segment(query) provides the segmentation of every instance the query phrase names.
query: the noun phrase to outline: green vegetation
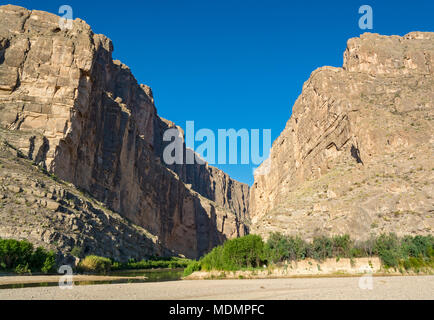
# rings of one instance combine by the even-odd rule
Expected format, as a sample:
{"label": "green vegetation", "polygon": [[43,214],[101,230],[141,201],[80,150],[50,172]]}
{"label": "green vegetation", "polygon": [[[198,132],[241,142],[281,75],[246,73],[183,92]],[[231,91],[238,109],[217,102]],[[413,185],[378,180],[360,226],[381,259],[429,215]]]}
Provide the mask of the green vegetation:
{"label": "green vegetation", "polygon": [[[186,268],[192,260],[175,257],[165,258],[159,258],[153,257],[147,260],[138,261],[131,259],[127,262],[123,263],[112,260],[108,258],[91,255],[82,259],[77,267],[78,272],[91,273],[100,273],[105,274],[111,271],[143,269],[162,269],[164,268],[169,269]],[[74,254],[81,254],[81,250],[77,247]]]}
{"label": "green vegetation", "polygon": [[200,271],[201,269],[201,265],[199,261],[191,261],[188,265],[184,270],[184,276],[187,276],[193,273],[193,272]]}
{"label": "green vegetation", "polygon": [[215,247],[213,250],[198,261],[192,261],[187,267],[184,272],[184,276],[187,276],[196,271],[202,270],[209,271],[214,270],[229,271],[233,271],[241,269],[252,269],[260,267],[262,264],[267,262],[266,257],[267,248],[261,237],[257,235],[248,235],[246,236],[226,241],[223,245]]}
{"label": "green vegetation", "polygon": [[39,247],[34,250],[34,245],[25,240],[21,241],[10,239],[0,239],[0,271],[14,272],[21,274],[35,272],[51,273],[55,271],[56,267],[56,256],[54,252],[45,250],[44,248]]}
{"label": "green vegetation", "polygon": [[[434,239],[433,235],[423,236],[407,236],[400,238],[393,233],[380,235],[361,242],[355,242],[347,235],[328,237],[317,237],[308,242],[299,237],[287,236],[273,232],[265,243],[259,235],[251,235],[226,241],[223,245],[216,247],[198,261],[175,257],[167,258],[154,258],[138,261],[133,260],[123,263],[117,262],[107,258],[91,255],[82,259],[77,267],[77,271],[93,273],[107,273],[114,270],[149,269],[166,268],[172,269],[184,268],[184,277],[196,271],[205,270],[234,271],[243,269],[254,270],[266,265],[278,264],[310,258],[319,261],[329,258],[335,258],[337,262],[341,258],[352,259],[362,257],[379,256],[385,268],[394,268],[401,271],[410,270],[417,272],[431,270],[434,266]],[[36,272],[51,273],[56,271],[56,254],[41,247],[35,248],[29,241],[8,240],[0,239],[0,271],[11,272],[22,274]],[[76,246],[71,253],[78,257],[82,257],[82,249]]]}
{"label": "green vegetation", "polygon": [[230,240],[225,242],[224,245],[216,247],[209,253],[202,258],[200,262],[201,269],[206,271],[215,270],[224,270],[231,271],[246,268],[258,268],[265,260],[264,252],[265,244],[259,235],[247,235],[247,236]]}
{"label": "green vegetation", "polygon": [[399,239],[395,234],[383,234],[375,238],[373,237],[365,241],[359,242],[352,241],[349,235],[327,237],[323,236],[314,238],[312,242],[305,241],[299,237],[287,236],[277,233],[272,233],[265,244],[259,235],[249,235],[244,237],[226,241],[223,245],[216,247],[198,261],[192,261],[184,271],[184,277],[201,270],[208,271],[214,270],[229,271],[258,268],[265,264],[276,264],[288,261],[295,261],[310,258],[319,261],[329,258],[336,258],[337,262],[341,258],[349,258],[354,262],[354,258],[375,256],[379,257],[386,268],[391,267],[401,269],[418,271],[426,269],[434,268],[434,236],[407,236]]}
{"label": "green vegetation", "polygon": [[71,255],[78,258],[82,258],[83,253],[83,249],[81,247],[77,246],[75,246],[71,251]]}
{"label": "green vegetation", "polygon": [[90,255],[85,258],[81,261],[80,262],[77,269],[80,271],[92,273],[101,273],[105,274],[111,270],[111,267],[112,263],[110,259],[93,255]]}
{"label": "green vegetation", "polygon": [[159,258],[153,257],[147,260],[135,261],[134,259],[130,259],[127,263],[112,262],[111,270],[121,270],[142,269],[152,269],[167,268],[171,269],[182,268],[186,268],[191,261],[190,259],[174,257],[166,258]]}
{"label": "green vegetation", "polygon": [[291,260],[295,261],[310,258],[321,261],[327,258],[337,258],[344,257],[351,258],[354,254],[354,248],[349,236],[348,235],[336,236],[330,238],[322,236],[314,238],[312,242],[310,243],[303,240],[299,237],[285,236],[278,233],[272,233],[267,242],[267,253],[268,261],[275,263]]}
{"label": "green vegetation", "polygon": [[388,235],[383,234],[376,239],[374,249],[374,253],[380,257],[386,267],[404,268],[404,269],[408,270],[412,269],[417,272],[424,268],[434,268],[434,237],[430,235],[428,236],[406,236],[402,238],[398,238],[396,235],[392,233]]}

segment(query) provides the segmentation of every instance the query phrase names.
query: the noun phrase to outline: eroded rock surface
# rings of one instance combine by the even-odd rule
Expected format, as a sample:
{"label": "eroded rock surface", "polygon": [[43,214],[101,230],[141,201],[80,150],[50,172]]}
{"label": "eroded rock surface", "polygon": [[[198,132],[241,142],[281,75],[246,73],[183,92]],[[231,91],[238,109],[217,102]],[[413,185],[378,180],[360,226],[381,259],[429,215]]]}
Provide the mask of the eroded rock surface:
{"label": "eroded rock surface", "polygon": [[[154,256],[168,256],[174,254],[159,242],[158,237],[152,235],[143,228],[138,227],[120,215],[110,210],[87,194],[79,190],[71,184],[60,181],[54,176],[43,172],[29,160],[24,157],[17,157],[17,151],[2,141],[0,147],[0,238],[26,239],[36,246],[43,246],[59,253],[58,259],[67,263],[74,263],[71,253],[78,249],[83,256],[91,254],[95,254],[112,258],[118,261],[126,261],[130,259],[141,259]],[[15,133],[0,131],[1,139],[7,138]]]}
{"label": "eroded rock surface", "polygon": [[73,20],[73,29],[62,29],[59,25],[59,17],[49,13],[9,5],[0,7],[0,126],[17,133],[9,137],[9,142],[30,159],[62,179],[88,192],[111,209],[157,237],[162,244],[174,252],[191,257],[198,257],[227,238],[243,235],[248,231],[244,221],[248,218],[249,187],[233,180],[220,170],[206,165],[179,165],[171,169],[162,162],[162,134],[169,124],[157,115],[151,89],[144,85],[139,85],[127,66],[118,61],[112,61],[113,44],[107,37],[93,33],[89,26],[80,19]]}
{"label": "eroded rock surface", "polygon": [[412,32],[403,37],[366,34],[349,40],[342,68],[324,67],[315,70],[305,83],[301,94],[293,107],[292,115],[285,128],[273,145],[270,158],[261,166],[262,175],[256,175],[250,199],[251,232],[266,235],[273,231],[301,235],[307,239],[324,234],[328,235],[348,233],[355,239],[367,238],[370,234],[393,231],[400,235],[409,234],[432,234],[434,226],[434,133],[433,129],[434,109],[434,33],[424,32]]}

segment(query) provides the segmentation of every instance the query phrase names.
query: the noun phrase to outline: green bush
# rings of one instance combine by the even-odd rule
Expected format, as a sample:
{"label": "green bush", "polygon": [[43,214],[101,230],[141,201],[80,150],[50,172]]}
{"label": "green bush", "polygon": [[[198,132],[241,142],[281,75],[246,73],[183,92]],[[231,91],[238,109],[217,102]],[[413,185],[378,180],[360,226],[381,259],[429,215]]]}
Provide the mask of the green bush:
{"label": "green bush", "polygon": [[349,235],[345,234],[346,235],[339,235],[335,236],[332,238],[333,246],[333,251],[332,255],[334,256],[343,257],[351,257],[351,250],[353,246],[353,242],[351,240]]}
{"label": "green bush", "polygon": [[48,252],[44,261],[41,271],[46,274],[55,272],[56,270],[56,260],[54,252]]}
{"label": "green bush", "polygon": [[320,261],[329,258],[339,258],[343,257],[350,258],[376,256],[380,257],[384,266],[390,267],[419,270],[434,267],[434,236],[407,236],[401,239],[392,233],[370,238],[364,241],[353,242],[348,235],[341,235],[330,237],[323,236],[314,238],[312,242],[306,242],[299,237],[287,236],[277,233],[271,233],[265,246],[259,236],[252,235],[227,241],[224,245],[216,247],[199,261],[202,270],[235,270],[252,267],[258,267],[262,263],[269,261],[274,263],[278,263],[288,260],[302,260],[306,258],[312,258]]}
{"label": "green bush", "polygon": [[279,233],[271,233],[266,245],[265,249],[268,259],[273,262],[282,262],[286,260],[291,260],[293,261],[302,260],[306,258],[312,258],[318,260],[322,260],[333,257],[350,257],[354,255],[363,255],[360,249],[354,250],[353,243],[348,235],[334,236],[332,239],[324,236],[314,238],[313,243],[308,243],[299,237],[285,236]]}
{"label": "green bush", "polygon": [[198,261],[191,261],[185,269],[184,272],[184,276],[188,276],[194,272],[202,270],[201,269],[201,263]]}
{"label": "green bush", "polygon": [[135,261],[134,259],[130,259],[127,263],[113,262],[111,268],[113,270],[119,270],[140,269],[153,269],[168,268],[172,269],[181,268],[186,268],[191,260],[184,258],[173,257],[167,258],[157,258],[153,257],[148,260]]}
{"label": "green bush", "polygon": [[201,268],[204,270],[236,270],[246,268],[255,268],[260,267],[262,263],[267,263],[264,243],[259,235],[248,235],[246,236],[226,241],[222,246],[217,246],[200,260]]}
{"label": "green bush", "polygon": [[318,237],[314,238],[311,246],[310,247],[310,252],[309,256],[317,260],[323,260],[327,258],[331,258],[333,255],[333,243],[332,239],[322,236],[323,237]]}
{"label": "green bush", "polygon": [[223,258],[223,246],[218,246],[214,248],[207,254],[201,259],[201,268],[207,271],[214,270],[212,269],[220,270],[224,270],[227,268],[225,262]]}
{"label": "green bush", "polygon": [[223,260],[225,264],[228,269],[248,268],[252,267],[254,268],[260,266],[264,259],[264,245],[263,241],[261,237],[257,235],[247,235],[247,236],[230,240],[225,243],[223,247],[222,256]]}
{"label": "green bush", "polygon": [[20,241],[12,239],[0,239],[0,270],[9,271],[13,271],[18,273],[42,272],[46,273],[54,271],[56,266],[56,257],[54,252],[49,252],[40,246],[33,251],[33,245],[26,240]]}
{"label": "green bush", "polygon": [[20,264],[17,266],[16,267],[14,271],[16,272],[14,273],[21,274],[31,274],[31,271],[29,267],[28,263],[24,264],[26,265],[22,265]]}
{"label": "green bush", "polygon": [[380,235],[375,242],[374,253],[379,256],[386,267],[394,267],[403,266],[406,270],[413,269],[417,271],[422,267],[431,266],[431,263],[433,255],[434,237],[430,235],[428,236],[406,236],[400,240],[395,234],[391,233],[387,235],[385,234]]}
{"label": "green bush", "polygon": [[24,265],[29,262],[33,252],[33,246],[30,242],[26,241],[21,241],[10,239],[4,240],[0,239],[0,261],[5,265],[5,269],[13,269],[20,265]]}
{"label": "green bush", "polygon": [[397,267],[401,257],[400,246],[400,242],[398,238],[395,234],[391,233],[387,235],[385,234],[380,235],[377,239],[374,246],[374,253],[380,257],[386,267]]}
{"label": "green bush", "polygon": [[303,240],[299,237],[288,237],[283,235],[279,233],[271,233],[265,248],[266,254],[269,260],[273,262],[281,262],[285,260],[301,260],[306,258],[308,253],[308,244]]}
{"label": "green bush", "polygon": [[78,258],[82,258],[83,253],[83,249],[81,247],[75,246],[71,251],[71,255]]}
{"label": "green bush", "polygon": [[377,239],[372,236],[368,239],[369,240],[363,241],[352,242],[350,250],[350,257],[354,258],[359,257],[365,257],[374,255],[374,247]]}
{"label": "green bush", "polygon": [[92,255],[85,257],[79,264],[79,270],[84,272],[97,273],[104,273],[104,274],[110,271],[112,263],[110,259],[93,255]]}
{"label": "green bush", "polygon": [[403,256],[420,257],[424,257],[428,258],[432,255],[433,241],[433,236],[418,236],[413,237],[409,236],[404,237],[401,242],[401,250]]}
{"label": "green bush", "polygon": [[412,266],[409,260],[407,259],[402,261],[402,266],[406,269],[404,270],[409,270],[413,267]]}

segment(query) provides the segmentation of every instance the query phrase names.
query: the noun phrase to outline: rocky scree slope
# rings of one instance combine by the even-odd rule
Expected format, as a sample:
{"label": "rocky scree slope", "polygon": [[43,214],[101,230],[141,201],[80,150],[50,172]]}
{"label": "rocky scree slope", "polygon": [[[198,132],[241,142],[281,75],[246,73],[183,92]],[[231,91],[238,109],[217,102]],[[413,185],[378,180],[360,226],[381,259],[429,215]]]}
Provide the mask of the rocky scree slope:
{"label": "rocky scree slope", "polygon": [[22,240],[28,240],[36,246],[42,246],[59,253],[58,258],[63,263],[76,263],[71,254],[74,248],[79,250],[83,256],[93,254],[109,257],[122,262],[132,258],[137,259],[159,256],[169,256],[173,253],[159,243],[158,238],[152,235],[144,229],[135,225],[120,215],[110,210],[103,204],[97,201],[83,191],[78,190],[74,185],[61,181],[51,174],[44,172],[17,150],[7,143],[9,136],[17,134],[0,129],[0,237]]}
{"label": "rocky scree slope", "polygon": [[302,92],[294,104],[291,117],[282,133],[273,144],[269,159],[262,164],[250,192],[250,214],[252,221],[251,232],[268,236],[269,232],[282,232],[310,239],[316,236],[349,233],[353,239],[366,239],[372,234],[395,231],[398,235],[413,234],[433,234],[434,222],[434,133],[433,129],[434,111],[434,32],[413,32],[403,36],[385,36],[367,33],[348,41],[342,68],[324,67],[315,70],[304,84]]}
{"label": "rocky scree slope", "polygon": [[94,198],[148,232],[173,253],[195,258],[205,253],[228,238],[244,235],[247,231],[249,190],[248,186],[233,180],[220,170],[207,165],[184,165],[166,166],[162,159],[164,144],[162,137],[165,129],[177,126],[157,116],[151,89],[147,86],[138,84],[128,67],[118,61],[112,61],[113,44],[109,39],[102,35],[94,34],[88,25],[80,19],[73,20],[73,29],[60,29],[58,16],[45,12],[9,5],[0,7],[0,126],[16,134],[8,135],[8,143],[34,162],[60,178],[87,192]]}

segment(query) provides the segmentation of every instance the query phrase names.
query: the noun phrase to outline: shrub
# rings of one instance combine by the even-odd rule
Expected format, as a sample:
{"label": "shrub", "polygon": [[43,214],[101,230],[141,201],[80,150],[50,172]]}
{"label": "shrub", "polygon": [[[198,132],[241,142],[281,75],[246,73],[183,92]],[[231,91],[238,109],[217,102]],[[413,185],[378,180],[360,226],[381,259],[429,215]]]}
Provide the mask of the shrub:
{"label": "shrub", "polygon": [[421,236],[419,235],[414,237],[408,236],[404,237],[401,242],[401,250],[403,256],[420,257],[424,257],[429,258],[432,254],[432,250],[434,241],[434,237],[430,236]]}
{"label": "shrub", "polygon": [[377,239],[372,236],[367,240],[365,241],[360,241],[353,243],[352,244],[352,248],[350,249],[350,253],[351,257],[355,257],[372,256],[374,251],[374,247]]}
{"label": "shrub", "polygon": [[40,247],[38,247],[33,253],[30,259],[30,267],[35,270],[37,269],[41,269],[47,257],[48,253],[44,248]]}
{"label": "shrub", "polygon": [[389,235],[383,234],[378,237],[375,243],[374,248],[374,253],[378,255],[384,263],[386,267],[397,267],[399,260],[401,256],[400,251],[400,242],[398,238],[395,234],[391,233]]}
{"label": "shrub", "polygon": [[33,245],[27,241],[21,241],[10,239],[0,239],[0,269],[14,271],[18,273],[27,273],[33,271],[42,271],[46,273],[54,270],[56,266],[56,256],[54,252],[49,252],[40,246],[35,250],[33,250]]}
{"label": "shrub", "polygon": [[110,271],[111,267],[111,260],[107,258],[93,255],[91,255],[86,257],[80,262],[79,267],[80,270],[85,272],[98,273],[104,273],[104,274]]}
{"label": "shrub", "polygon": [[266,262],[266,257],[264,243],[259,235],[248,235],[246,236],[226,241],[224,245],[215,247],[212,251],[203,257],[200,262],[201,264],[201,268],[208,271],[213,270],[235,270],[245,268],[252,268],[259,267],[261,264]]}
{"label": "shrub", "polygon": [[111,269],[112,270],[121,270],[122,268],[122,264],[120,262],[114,261],[116,262],[112,262]]}
{"label": "shrub", "polygon": [[228,269],[248,267],[257,267],[261,265],[261,261],[263,261],[264,249],[264,244],[261,237],[257,235],[248,235],[240,238],[236,238],[226,242],[223,247],[222,256],[224,262]]}
{"label": "shrub", "polygon": [[75,246],[74,247],[71,251],[71,255],[77,258],[82,258],[83,253],[83,249],[81,247]]}
{"label": "shrub", "polygon": [[173,257],[167,258],[157,258],[153,257],[147,260],[143,260],[136,262],[135,259],[129,259],[128,263],[113,262],[111,268],[112,270],[133,269],[147,269],[168,268],[172,269],[179,268],[186,268],[191,260],[184,258]]}
{"label": "shrub", "polygon": [[407,259],[405,260],[403,260],[402,265],[405,269],[406,270],[412,269],[411,268],[412,266],[409,260]]}
{"label": "shrub", "polygon": [[329,258],[333,256],[333,243],[332,239],[322,236],[323,237],[318,237],[314,238],[312,244],[310,248],[310,257],[311,257],[317,260],[323,260],[327,258]]}
{"label": "shrub", "polygon": [[272,233],[269,238],[267,242],[265,250],[267,254],[268,260],[275,262],[281,262],[285,260],[301,260],[307,257],[308,244],[303,240],[299,237],[288,237],[283,235],[279,233]]}
{"label": "shrub", "polygon": [[376,238],[372,236],[366,241],[353,242],[348,235],[335,236],[331,238],[323,236],[314,238],[310,244],[298,237],[286,236],[279,233],[271,233],[265,246],[259,236],[252,235],[227,241],[221,246],[216,247],[199,261],[202,270],[235,270],[252,267],[258,267],[262,263],[269,261],[276,263],[288,260],[301,260],[307,258],[312,258],[318,260],[323,260],[327,258],[333,258],[348,257],[354,264],[354,258],[378,255],[386,267],[403,267],[407,270],[412,268],[417,271],[421,269],[434,267],[434,236],[407,236],[399,239],[394,233],[380,235]]}
{"label": "shrub", "polygon": [[350,258],[356,258],[365,256],[364,251],[362,248],[358,247],[352,247],[350,250]]}
{"label": "shrub", "polygon": [[0,261],[2,261],[5,266],[5,269],[11,269],[15,268],[19,265],[25,265],[30,259],[33,252],[33,246],[30,242],[26,241],[20,241],[12,239],[8,239],[6,240],[0,239]]}
{"label": "shrub", "polygon": [[56,262],[55,253],[51,251],[52,252],[48,252],[44,261],[41,271],[46,274],[51,273],[56,271]]}
{"label": "shrub", "polygon": [[201,263],[198,261],[192,261],[188,264],[187,268],[185,268],[184,272],[184,276],[187,276],[193,273],[193,272],[200,271],[201,269]]}
{"label": "shrub", "polygon": [[22,264],[17,265],[14,271],[16,272],[14,273],[21,274],[27,274],[25,273],[31,274],[31,271],[27,262],[25,265],[20,265]]}
{"label": "shrub", "polygon": [[227,269],[226,263],[225,262],[223,258],[223,246],[218,246],[214,248],[213,247],[212,251],[205,255],[201,260],[201,266],[203,270],[209,271],[213,269],[219,270],[223,270]]}
{"label": "shrub", "polygon": [[383,234],[376,239],[374,249],[374,254],[378,255],[386,267],[396,267],[399,265],[403,266],[406,270],[412,268],[417,271],[422,267],[426,265],[429,266],[433,255],[432,256],[434,241],[434,237],[430,235],[428,236],[406,236],[400,240],[395,234],[391,233],[389,235]]}
{"label": "shrub", "polygon": [[352,242],[349,235],[345,234],[346,235],[340,235],[335,236],[332,238],[333,246],[333,251],[332,255],[335,256],[350,257],[351,255],[351,251],[353,243]]}

